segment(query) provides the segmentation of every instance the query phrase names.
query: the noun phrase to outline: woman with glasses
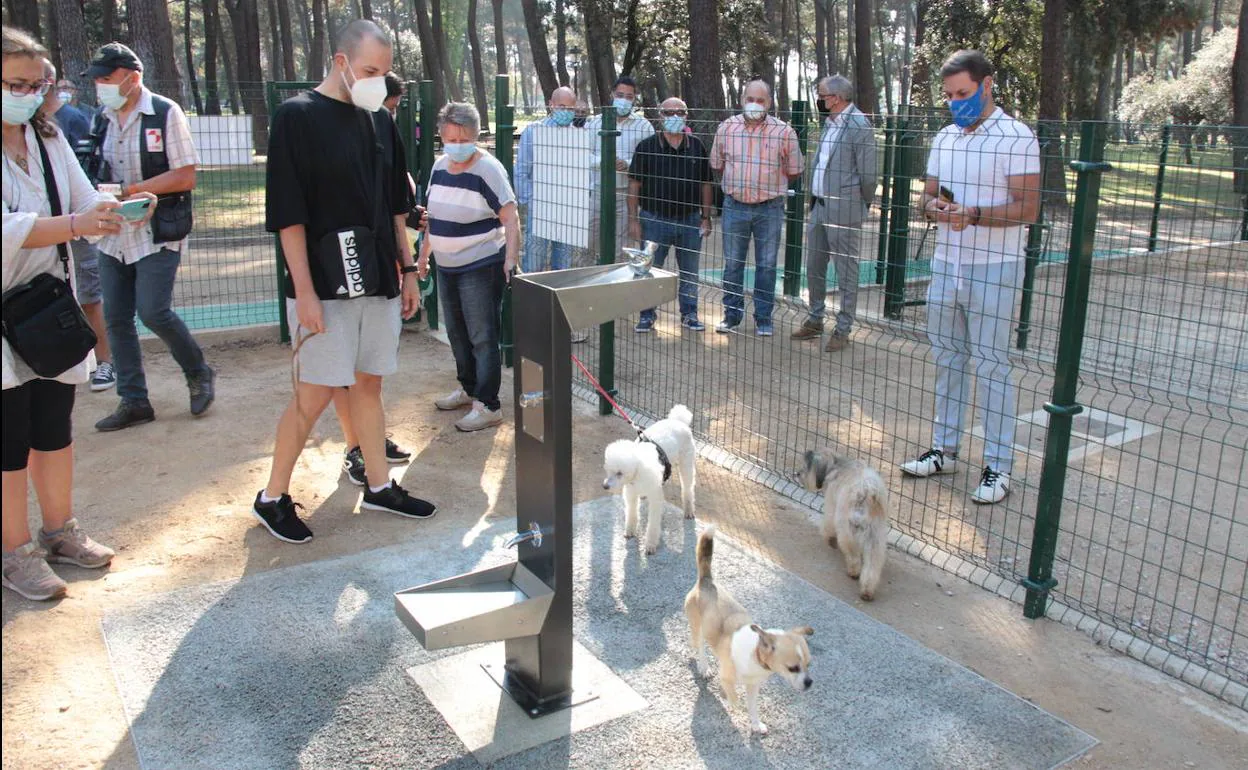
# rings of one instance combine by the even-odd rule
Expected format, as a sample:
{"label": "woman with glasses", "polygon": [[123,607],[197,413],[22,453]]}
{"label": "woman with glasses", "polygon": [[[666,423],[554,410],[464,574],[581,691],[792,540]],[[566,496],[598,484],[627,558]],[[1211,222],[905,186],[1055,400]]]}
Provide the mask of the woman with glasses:
{"label": "woman with glasses", "polygon": [[[72,512],[72,478],[73,464],[71,418],[76,386],[87,382],[91,355],[54,379],[40,377],[13,351],[7,338],[3,340],[2,440],[3,478],[3,586],[35,601],[64,596],[67,584],[50,569],[48,561],[96,569],[108,565],[115,552],[93,541],[79,528]],[[123,225],[115,200],[93,189],[64,136],[38,110],[52,84],[43,77],[46,49],[24,32],[4,26],[2,78],[3,134],[3,256],[0,282],[6,295],[44,272],[76,284],[72,270],[67,270],[67,243],[78,237],[95,238],[118,232]],[[35,543],[28,526],[28,478],[33,484],[42,511],[42,526]],[[54,216],[52,188],[59,199],[61,214]]]}

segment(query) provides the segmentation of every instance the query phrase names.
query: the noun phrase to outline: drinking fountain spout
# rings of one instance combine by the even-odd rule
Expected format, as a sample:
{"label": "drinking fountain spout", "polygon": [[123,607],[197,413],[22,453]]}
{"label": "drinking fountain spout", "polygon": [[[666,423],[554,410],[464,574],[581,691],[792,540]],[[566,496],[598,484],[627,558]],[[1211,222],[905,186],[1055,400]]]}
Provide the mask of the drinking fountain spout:
{"label": "drinking fountain spout", "polygon": [[541,528],[536,522],[532,522],[529,531],[518,533],[514,536],[506,541],[504,545],[505,548],[512,548],[523,542],[531,542],[534,548],[541,548],[543,540],[543,533]]}

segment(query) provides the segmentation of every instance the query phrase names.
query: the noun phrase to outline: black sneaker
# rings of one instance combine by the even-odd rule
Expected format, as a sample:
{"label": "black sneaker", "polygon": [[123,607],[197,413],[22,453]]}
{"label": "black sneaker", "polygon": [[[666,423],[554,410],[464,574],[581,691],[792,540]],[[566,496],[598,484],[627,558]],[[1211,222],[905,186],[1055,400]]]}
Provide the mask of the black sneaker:
{"label": "black sneaker", "polygon": [[270,502],[262,502],[263,489],[256,497],[252,513],[273,536],[282,541],[295,544],[307,543],[313,536],[311,531],[296,513],[296,508],[304,508],[300,504],[293,502],[289,494],[283,494],[278,501]]}
{"label": "black sneaker", "polygon": [[426,501],[413,497],[396,482],[392,480],[388,486],[375,493],[366,487],[363,497],[362,509],[385,511],[409,518],[425,519],[434,516],[436,509],[434,505]]}
{"label": "black sneaker", "polygon": [[187,378],[190,398],[190,411],[193,416],[198,417],[203,415],[215,399],[215,371],[209,367],[205,367],[206,371],[201,374]]}
{"label": "black sneaker", "polygon": [[385,447],[387,462],[391,464],[401,464],[410,460],[412,453],[400,447],[390,439],[389,435],[387,435]]}
{"label": "black sneaker", "polygon": [[357,446],[348,450],[345,455],[343,465],[343,469],[346,473],[351,483],[357,486],[366,486],[367,480],[364,461],[361,449]]}
{"label": "black sneaker", "polygon": [[110,432],[153,421],[155,417],[154,411],[149,401],[132,401],[123,399],[113,413],[97,422],[94,427],[101,432]]}

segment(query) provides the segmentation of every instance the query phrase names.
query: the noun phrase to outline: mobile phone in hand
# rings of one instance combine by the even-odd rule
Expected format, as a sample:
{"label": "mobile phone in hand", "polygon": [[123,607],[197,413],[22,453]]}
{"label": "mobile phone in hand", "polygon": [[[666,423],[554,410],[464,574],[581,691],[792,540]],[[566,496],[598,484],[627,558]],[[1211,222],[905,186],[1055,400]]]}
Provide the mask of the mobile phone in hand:
{"label": "mobile phone in hand", "polygon": [[145,215],[152,202],[149,198],[142,198],[123,202],[115,211],[128,221],[140,221]]}
{"label": "mobile phone in hand", "polygon": [[954,194],[950,189],[944,186],[940,186],[938,198],[950,203],[955,202]]}

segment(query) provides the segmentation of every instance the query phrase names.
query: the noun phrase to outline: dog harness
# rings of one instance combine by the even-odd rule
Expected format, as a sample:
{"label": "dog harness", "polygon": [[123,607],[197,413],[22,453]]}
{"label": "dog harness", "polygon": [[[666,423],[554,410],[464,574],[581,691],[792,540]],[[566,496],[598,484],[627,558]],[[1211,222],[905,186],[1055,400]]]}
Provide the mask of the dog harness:
{"label": "dog harness", "polygon": [[665,451],[659,444],[639,430],[637,440],[640,444],[643,442],[652,444],[656,449],[658,457],[664,468],[663,477],[664,484],[670,479],[672,471],[672,467],[668,457]]}

